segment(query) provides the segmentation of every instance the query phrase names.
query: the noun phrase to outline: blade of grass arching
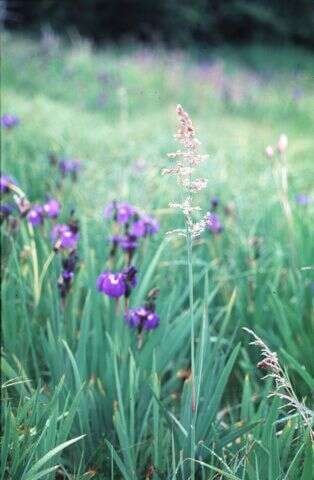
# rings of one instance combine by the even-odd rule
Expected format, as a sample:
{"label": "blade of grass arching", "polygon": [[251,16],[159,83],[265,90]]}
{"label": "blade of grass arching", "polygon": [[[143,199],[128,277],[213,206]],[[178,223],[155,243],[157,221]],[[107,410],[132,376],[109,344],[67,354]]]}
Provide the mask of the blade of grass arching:
{"label": "blade of grass arching", "polygon": [[258,425],[259,425],[260,421],[257,421],[247,425],[241,427],[229,429],[232,430],[227,433],[227,434],[222,436],[220,440],[218,441],[217,446],[218,448],[222,448],[226,446],[227,444],[232,442],[246,433],[253,429]]}
{"label": "blade of grass arching", "polygon": [[85,437],[85,434],[64,442],[51,450],[46,454],[32,466],[30,470],[24,474],[23,475],[21,480],[33,480],[34,476],[38,471],[41,467],[42,467],[56,455],[62,451],[66,448]]}
{"label": "blade of grass arching", "polygon": [[[74,418],[78,411],[82,390],[79,390],[73,400],[69,410],[66,412],[66,416],[64,420],[62,422],[60,426],[60,430],[58,434],[58,440],[62,442],[65,441],[69,434],[73,423]],[[70,398],[70,396],[67,397]]]}
{"label": "blade of grass arching", "polygon": [[215,467],[206,463],[206,462],[198,460],[195,460],[195,464],[196,463],[213,471],[223,476],[224,479],[233,480],[241,480],[241,478],[237,476],[232,473],[229,473],[217,467]]}
{"label": "blade of grass arching", "polygon": [[309,387],[311,391],[314,391],[314,379],[306,369],[299,362],[283,349],[281,349],[281,352],[284,357],[287,361],[291,368],[293,368],[301,377]]}
{"label": "blade of grass arching", "polygon": [[170,240],[164,239],[157,250],[148,267],[142,279],[141,280],[140,285],[136,293],[134,300],[134,304],[136,305],[140,304],[149,288],[151,288],[151,280],[159,261],[165,247]]}
{"label": "blade of grass arching", "polygon": [[112,445],[108,440],[105,440],[105,442],[109,448],[112,455],[122,475],[125,480],[134,480],[134,477],[129,475],[126,467],[122,461],[120,457]]}
{"label": "blade of grass arching", "polygon": [[64,346],[69,358],[71,364],[75,382],[76,391],[77,391],[81,390],[82,386],[81,376],[80,375],[77,364],[75,360],[74,356],[67,343],[64,339],[61,339],[61,342]]}
{"label": "blade of grass arching", "polygon": [[305,444],[301,443],[300,447],[297,450],[295,455],[291,461],[291,462],[285,476],[282,480],[296,480],[300,478],[300,468],[301,454],[305,448]]}
{"label": "blade of grass arching", "polygon": [[[33,393],[33,390],[31,386],[31,381],[27,379],[27,377],[22,378],[22,382],[18,383],[15,384],[15,388],[20,395],[28,395]],[[9,379],[17,378],[21,378],[16,372],[9,364],[6,359],[2,356],[1,361],[1,370],[5,376]]]}
{"label": "blade of grass arching", "polygon": [[54,472],[55,471],[59,468],[59,465],[55,465],[55,466],[45,469],[31,477],[32,480],[38,480],[44,477],[46,478],[50,478],[48,476],[49,474]]}

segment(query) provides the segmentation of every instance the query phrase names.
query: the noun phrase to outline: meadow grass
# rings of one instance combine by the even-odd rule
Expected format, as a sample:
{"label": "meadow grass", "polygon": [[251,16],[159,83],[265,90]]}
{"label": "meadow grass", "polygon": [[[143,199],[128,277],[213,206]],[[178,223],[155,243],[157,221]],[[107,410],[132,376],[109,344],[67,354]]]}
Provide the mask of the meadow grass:
{"label": "meadow grass", "polygon": [[[196,479],[311,480],[313,461],[310,427],[296,408],[285,407],[285,400],[273,395],[273,378],[262,379],[264,372],[255,367],[261,358],[242,327],[253,329],[279,357],[299,400],[310,412],[313,407],[314,375],[313,348],[313,203],[299,205],[294,196],[301,193],[313,198],[314,57],[308,52],[295,49],[265,49],[260,46],[184,52],[138,46],[95,48],[81,39],[48,47],[42,41],[4,34],[2,38],[2,111],[19,115],[20,125],[9,131],[1,130],[1,171],[14,177],[31,202],[43,203],[46,193],[57,197],[62,205],[61,221],[66,222],[73,207],[80,224],[79,265],[64,308],[60,299],[57,284],[61,266],[60,254],[52,257],[38,294],[34,266],[38,265],[38,278],[52,250],[49,221],[30,232],[25,218],[14,233],[5,220],[2,224],[2,428],[1,479],[72,479]],[[103,207],[114,199],[130,202],[160,220],[159,233],[145,240],[132,259],[138,270],[138,284],[130,296],[130,306],[140,306],[151,289],[158,288],[157,309],[161,325],[145,335],[140,349],[135,332],[127,326],[114,301],[96,290],[96,277],[108,267],[110,223],[103,218]],[[193,245],[193,296],[188,283],[186,246],[182,237],[167,237],[165,232],[184,227],[184,219],[167,205],[178,197],[176,179],[161,177],[162,168],[171,166],[166,154],[175,150],[176,106],[179,102],[190,114],[207,159],[200,168],[200,174],[208,179],[208,187],[199,194],[199,203],[205,212],[210,209],[211,198],[217,195],[221,203],[217,210],[224,228],[218,236],[206,230]],[[283,208],[281,186],[276,180],[276,162],[265,155],[267,144],[275,145],[281,133],[287,134],[288,200],[292,214],[291,225]],[[76,183],[66,179],[58,186],[56,170],[49,165],[48,154],[80,158],[83,166]],[[197,407],[195,418],[191,408],[191,301],[194,314],[194,354]],[[121,258],[115,268],[122,268]]]}

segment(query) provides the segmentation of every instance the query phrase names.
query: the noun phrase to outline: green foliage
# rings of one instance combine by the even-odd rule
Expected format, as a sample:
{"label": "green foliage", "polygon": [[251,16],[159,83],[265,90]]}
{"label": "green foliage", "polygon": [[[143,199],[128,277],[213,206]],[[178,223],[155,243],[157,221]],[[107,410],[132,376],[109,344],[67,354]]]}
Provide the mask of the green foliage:
{"label": "green foliage", "polygon": [[[34,301],[34,272],[29,247],[31,238],[24,222],[14,234],[2,223],[2,426],[1,480],[70,479],[114,479],[186,479],[190,476],[191,452],[195,455],[196,479],[310,480],[313,455],[310,433],[296,412],[292,412],[273,396],[271,381],[262,379],[255,366],[258,361],[257,353],[240,327],[247,326],[261,336],[285,366],[299,398],[311,409],[314,376],[312,355],[313,331],[311,279],[313,251],[312,204],[305,206],[294,204],[295,193],[310,193],[314,121],[313,58],[302,51],[274,50],[271,60],[263,49],[221,50],[203,54],[201,65],[196,54],[153,50],[93,50],[89,44],[80,42],[47,51],[40,43],[5,35],[2,67],[3,89],[2,112],[16,113],[22,119],[19,128],[2,134],[2,171],[14,176],[33,202],[42,202],[46,193],[57,195],[63,205],[61,220],[65,221],[74,205],[81,224],[80,266],[64,309],[56,288],[61,265],[59,255],[54,257],[44,278],[38,306]],[[207,209],[214,194],[219,196],[224,206],[235,201],[236,214],[229,216],[219,207],[225,230],[216,238],[206,231],[194,247],[195,353],[197,406],[195,431],[191,431],[190,325],[185,246],[181,238],[165,239],[165,232],[180,227],[178,216],[166,206],[178,196],[176,185],[160,177],[160,169],[167,164],[166,152],[173,151],[172,133],[175,129],[174,106],[178,101],[189,111],[203,143],[202,150],[210,154],[201,176],[209,177],[209,189],[200,196],[200,204]],[[142,348],[111,300],[95,291],[95,279],[107,266],[108,248],[105,238],[110,232],[101,215],[103,205],[115,198],[128,200],[159,217],[162,232],[144,244],[133,260],[139,268],[139,282],[131,297],[131,306],[139,306],[152,286],[161,288],[156,307],[162,323],[155,331],[145,333]],[[297,268],[292,265],[287,227],[264,148],[283,131],[288,135],[289,198],[292,206]],[[50,152],[81,157],[84,168],[76,185],[66,180],[58,191],[56,176],[46,160]],[[51,252],[49,223],[34,232],[40,273]],[[213,77],[219,70],[224,87],[221,91]],[[295,86],[304,94],[297,102],[292,96]],[[300,69],[297,77],[291,72],[296,65]]]}

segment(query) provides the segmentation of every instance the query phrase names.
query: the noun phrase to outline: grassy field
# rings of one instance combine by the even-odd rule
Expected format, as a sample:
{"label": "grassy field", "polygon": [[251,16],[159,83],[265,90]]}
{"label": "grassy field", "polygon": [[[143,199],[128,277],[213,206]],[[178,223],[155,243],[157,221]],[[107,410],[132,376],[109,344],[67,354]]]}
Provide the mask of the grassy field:
{"label": "grassy field", "polygon": [[[43,204],[48,195],[58,199],[62,206],[60,218],[33,228],[16,211],[2,222],[2,433],[1,480],[74,479],[155,479],[312,480],[313,471],[313,393],[314,389],[313,334],[313,247],[314,57],[307,51],[258,47],[183,52],[132,45],[96,49],[78,37],[66,45],[49,35],[38,41],[5,33],[2,38],[2,86],[1,113],[17,114],[21,123],[12,129],[1,128],[1,173],[12,176],[31,204]],[[96,280],[102,271],[121,271],[125,262],[121,250],[112,258],[109,237],[117,226],[103,216],[103,207],[114,200],[128,202],[157,219],[161,230],[142,240],[131,262],[138,268],[138,282],[130,297],[130,307],[140,307],[153,287],[160,289],[155,308],[161,322],[155,330],[138,332],[123,320],[123,304],[96,290]],[[186,240],[180,236],[166,236],[167,231],[184,227],[184,215],[169,207],[169,202],[179,202],[182,194],[175,178],[161,175],[162,168],[172,166],[167,154],[179,148],[173,136],[177,128],[176,106],[179,102],[191,116],[203,154],[208,154],[198,173],[208,179],[208,187],[194,197],[204,212],[211,210],[213,196],[220,200],[216,211],[224,228],[218,235],[206,228],[193,245],[193,289],[188,280]],[[79,222],[78,263],[66,300],[60,300],[59,277],[65,252],[53,253],[50,234],[53,223],[68,223],[72,210]],[[252,329],[277,355],[284,371],[279,376],[286,384],[276,382],[274,368],[256,368],[261,358],[260,347],[249,344],[253,339],[242,327]],[[80,158],[82,167],[75,182],[61,175],[48,159],[51,154],[56,158]],[[286,152],[267,157],[265,147],[276,144],[281,133],[289,137]],[[5,193],[1,201],[14,203],[14,192]],[[191,343],[191,314],[193,310],[195,341]],[[282,184],[287,166],[288,189]]]}

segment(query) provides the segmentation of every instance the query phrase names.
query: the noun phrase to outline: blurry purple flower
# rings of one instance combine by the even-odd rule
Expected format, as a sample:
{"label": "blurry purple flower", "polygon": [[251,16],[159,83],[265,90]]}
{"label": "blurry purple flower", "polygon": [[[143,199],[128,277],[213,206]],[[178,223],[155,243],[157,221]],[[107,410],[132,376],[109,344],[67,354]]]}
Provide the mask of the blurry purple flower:
{"label": "blurry purple flower", "polygon": [[14,210],[14,208],[11,204],[5,203],[4,203],[0,205],[0,220],[1,222],[5,220],[11,215]]}
{"label": "blurry purple flower", "polygon": [[[140,326],[141,322],[141,316],[139,310],[141,309],[130,309],[128,310],[127,310],[124,317],[127,324],[132,328],[136,328]],[[145,313],[144,314],[146,317],[146,311],[143,307],[142,311],[143,309]]]}
{"label": "blurry purple flower", "polygon": [[132,288],[135,288],[137,284],[137,280],[136,273],[137,275],[137,270],[134,266],[130,266],[126,268],[125,268],[122,273],[123,273],[125,280],[126,289],[124,294],[127,299],[130,296]]}
{"label": "blurry purple flower", "polygon": [[34,204],[30,209],[28,213],[27,214],[27,219],[30,224],[34,226],[37,226],[42,224],[44,219],[44,213],[42,205]]}
{"label": "blurry purple flower", "polygon": [[79,238],[79,234],[78,229],[70,225],[64,224],[56,224],[53,228],[51,232],[51,238],[54,245],[56,245],[59,241],[59,248],[64,249],[75,249],[77,245]]}
{"label": "blurry purple flower", "polygon": [[217,214],[213,213],[208,213],[207,218],[207,226],[210,231],[215,234],[221,233],[223,229],[222,225],[219,218]]}
{"label": "blurry purple flower", "polygon": [[146,330],[150,330],[154,329],[158,326],[160,322],[160,318],[155,312],[150,310],[145,307],[139,307],[128,310],[125,314],[125,320],[131,328],[138,328],[142,329],[143,328]]}
{"label": "blurry purple flower", "polygon": [[132,253],[138,247],[138,243],[135,237],[134,237],[130,235],[125,235],[127,236],[121,236],[118,243],[122,250],[127,251],[125,252]]}
{"label": "blurry purple flower", "polygon": [[1,174],[0,179],[0,190],[1,194],[4,194],[9,192],[10,190],[10,185],[15,185],[16,183],[14,179],[11,176],[7,175]]}
{"label": "blurry purple flower", "polygon": [[76,181],[78,172],[81,168],[81,162],[77,159],[63,159],[59,161],[59,168],[63,176],[66,176],[67,174],[71,175],[73,181]]}
{"label": "blurry purple flower", "polygon": [[66,259],[63,259],[62,264],[63,269],[58,280],[58,286],[62,300],[63,299],[64,301],[69,292],[72,284],[76,267],[78,261],[78,257],[76,251],[72,250]]}
{"label": "blurry purple flower", "polygon": [[297,204],[302,205],[307,205],[311,203],[312,201],[311,197],[308,196],[304,194],[298,194],[295,196],[295,200]]}
{"label": "blurry purple flower", "polygon": [[214,211],[218,206],[220,202],[218,197],[217,196],[213,196],[215,197],[212,197],[211,202],[211,206]]}
{"label": "blurry purple flower", "polygon": [[160,319],[158,315],[154,312],[148,312],[144,325],[144,329],[149,330],[155,329],[159,324],[160,323]]}
{"label": "blurry purple flower", "polygon": [[144,220],[142,219],[138,219],[140,220],[137,220],[131,225],[130,230],[130,235],[131,235],[137,238],[144,237],[146,234],[146,225]]}
{"label": "blurry purple flower", "polygon": [[66,270],[62,272],[62,277],[64,281],[68,281],[72,280],[74,276],[74,272],[72,271],[68,271]]}
{"label": "blurry purple flower", "polygon": [[117,202],[113,201],[105,207],[104,212],[104,218],[113,218],[113,220],[120,224],[124,224],[128,223],[131,218],[135,215],[136,211],[135,207],[130,204],[126,202]]}
{"label": "blurry purple flower", "polygon": [[1,116],[1,126],[6,129],[10,129],[18,125],[19,124],[19,120],[17,116],[9,114],[3,114],[5,115]]}
{"label": "blurry purple flower", "polygon": [[97,279],[96,284],[98,291],[103,293],[109,296],[114,298],[118,298],[124,295],[126,291],[125,275],[122,273],[102,272]]}
{"label": "blurry purple flower", "polygon": [[61,206],[57,199],[51,198],[43,205],[43,209],[46,215],[51,218],[56,218],[60,215]]}
{"label": "blurry purple flower", "polygon": [[130,228],[130,235],[138,238],[143,237],[157,233],[160,227],[159,223],[156,219],[145,214],[141,214],[140,218],[133,223]]}

